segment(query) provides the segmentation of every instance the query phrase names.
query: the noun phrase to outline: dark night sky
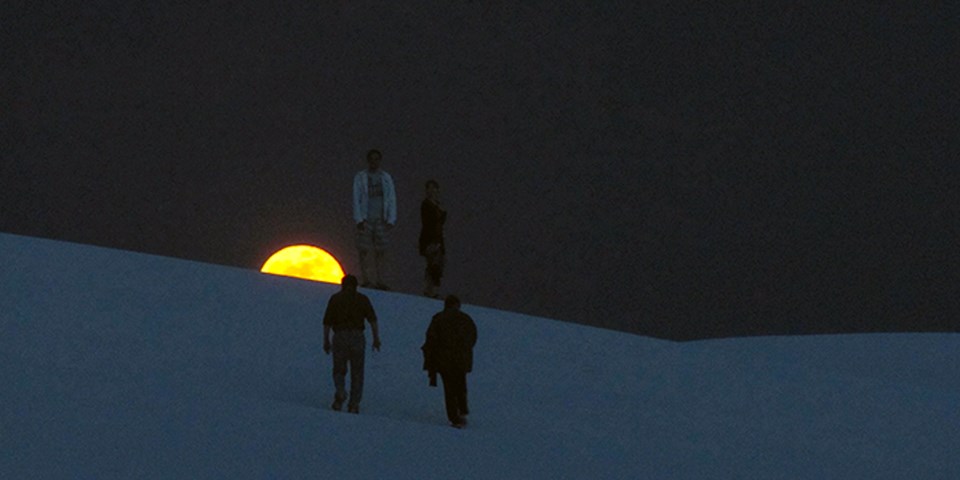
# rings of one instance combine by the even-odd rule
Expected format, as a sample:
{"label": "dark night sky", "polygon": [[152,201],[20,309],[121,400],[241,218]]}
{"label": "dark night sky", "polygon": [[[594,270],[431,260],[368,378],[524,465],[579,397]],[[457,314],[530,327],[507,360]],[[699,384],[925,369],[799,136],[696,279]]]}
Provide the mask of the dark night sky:
{"label": "dark night sky", "polygon": [[6,1],[2,21],[0,230],[256,269],[276,248],[305,241],[327,248],[350,270],[356,269],[349,205],[350,183],[368,148],[379,148],[399,190],[400,222],[393,235],[392,285],[401,292],[420,292],[423,265],[415,250],[423,182],[436,177],[449,211],[447,288],[467,302],[674,339],[757,334],[909,330],[958,330],[958,148],[957,10],[886,2],[767,2],[719,7],[696,2],[479,2],[306,2],[298,6],[253,2],[48,2]]}

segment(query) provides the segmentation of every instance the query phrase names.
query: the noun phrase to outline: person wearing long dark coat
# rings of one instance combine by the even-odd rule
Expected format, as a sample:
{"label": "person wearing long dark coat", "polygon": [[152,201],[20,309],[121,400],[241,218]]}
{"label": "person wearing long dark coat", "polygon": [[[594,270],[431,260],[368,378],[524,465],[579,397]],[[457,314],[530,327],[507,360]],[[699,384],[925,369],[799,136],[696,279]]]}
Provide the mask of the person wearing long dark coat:
{"label": "person wearing long dark coat", "polygon": [[432,386],[436,384],[435,379],[438,372],[443,384],[446,414],[452,426],[460,429],[466,425],[465,416],[469,414],[466,377],[467,373],[472,372],[473,360],[473,349],[477,341],[477,328],[472,318],[460,310],[460,301],[455,295],[448,295],[445,300],[444,310],[434,315],[426,333],[426,341],[422,348],[424,355],[424,369],[428,371]]}

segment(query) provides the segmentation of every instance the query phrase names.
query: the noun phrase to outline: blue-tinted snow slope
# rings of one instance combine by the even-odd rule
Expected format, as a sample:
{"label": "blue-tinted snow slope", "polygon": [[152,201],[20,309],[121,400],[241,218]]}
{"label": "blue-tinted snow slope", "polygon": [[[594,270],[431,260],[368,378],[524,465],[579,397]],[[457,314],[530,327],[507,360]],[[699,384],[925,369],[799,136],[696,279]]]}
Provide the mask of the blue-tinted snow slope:
{"label": "blue-tinted snow slope", "polygon": [[878,335],[742,339],[679,344],[465,305],[479,326],[475,371],[469,378],[472,413],[467,430],[446,427],[440,388],[429,388],[418,350],[430,317],[441,303],[398,293],[368,292],[381,318],[383,351],[368,353],[366,392],[360,416],[332,412],[331,358],[322,353],[320,320],[327,298],[339,287],[237,269],[80,245],[0,234],[0,478],[665,478],[960,478],[960,337],[953,335]]}

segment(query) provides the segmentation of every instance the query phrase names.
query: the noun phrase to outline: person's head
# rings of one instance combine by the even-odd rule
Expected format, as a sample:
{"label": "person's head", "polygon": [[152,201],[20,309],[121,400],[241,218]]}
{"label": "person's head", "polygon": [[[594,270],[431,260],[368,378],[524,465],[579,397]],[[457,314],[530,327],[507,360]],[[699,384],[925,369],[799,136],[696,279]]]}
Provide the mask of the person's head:
{"label": "person's head", "polygon": [[345,291],[356,291],[358,286],[358,281],[356,277],[351,274],[347,274],[342,278],[341,285],[341,289]]}
{"label": "person's head", "polygon": [[379,169],[381,164],[382,159],[382,155],[380,151],[376,149],[372,149],[367,152],[366,160],[370,171],[375,171]]}
{"label": "person's head", "polygon": [[445,298],[444,305],[445,309],[452,310],[459,310],[461,304],[459,299],[456,295],[450,294]]}
{"label": "person's head", "polygon": [[428,198],[435,200],[439,197],[440,188],[438,183],[434,180],[431,179],[426,182],[425,187],[427,199]]}

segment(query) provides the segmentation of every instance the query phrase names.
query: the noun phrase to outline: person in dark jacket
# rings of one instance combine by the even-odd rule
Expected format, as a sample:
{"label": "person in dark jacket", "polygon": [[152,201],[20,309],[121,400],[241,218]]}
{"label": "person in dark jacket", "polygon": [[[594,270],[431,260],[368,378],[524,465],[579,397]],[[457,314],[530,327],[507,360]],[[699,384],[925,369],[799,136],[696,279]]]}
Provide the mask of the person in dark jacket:
{"label": "person in dark jacket", "polygon": [[441,298],[436,290],[440,285],[445,263],[445,247],[443,231],[447,213],[441,206],[439,198],[440,186],[435,180],[428,180],[425,185],[426,191],[426,197],[421,204],[421,230],[419,238],[419,252],[426,260],[424,295],[433,298]]}
{"label": "person in dark jacket", "polygon": [[431,379],[431,385],[435,385],[435,377],[438,372],[443,384],[446,411],[448,419],[454,427],[461,428],[466,425],[465,417],[468,413],[466,374],[472,371],[473,357],[473,349],[477,340],[476,326],[471,317],[460,310],[460,301],[455,295],[448,295],[445,300],[444,310],[434,315],[426,333],[426,341],[422,348],[424,355],[424,369],[428,371]]}
{"label": "person in dark jacket", "polygon": [[[332,409],[339,411],[347,397],[345,386],[345,377],[349,366],[351,377],[351,386],[348,407],[349,413],[359,413],[359,405],[363,391],[365,346],[364,321],[368,321],[371,327],[373,338],[373,349],[378,352],[381,346],[376,315],[369,298],[357,291],[358,281],[354,275],[346,275],[341,281],[341,291],[330,297],[323,320],[324,343],[323,348],[326,354],[333,352],[333,375],[336,391]],[[329,339],[331,329],[334,333],[333,342]]]}

